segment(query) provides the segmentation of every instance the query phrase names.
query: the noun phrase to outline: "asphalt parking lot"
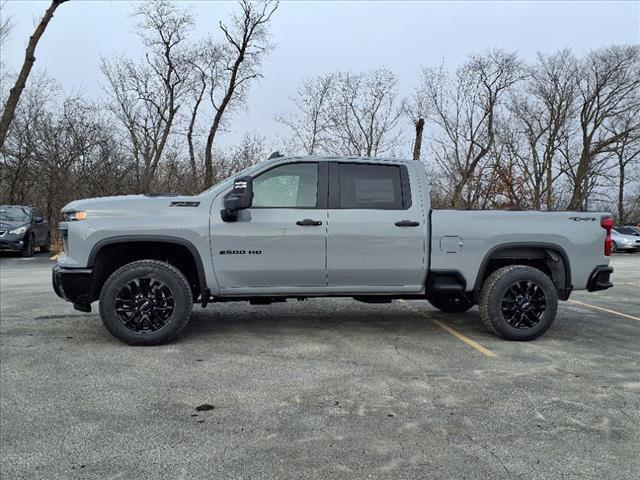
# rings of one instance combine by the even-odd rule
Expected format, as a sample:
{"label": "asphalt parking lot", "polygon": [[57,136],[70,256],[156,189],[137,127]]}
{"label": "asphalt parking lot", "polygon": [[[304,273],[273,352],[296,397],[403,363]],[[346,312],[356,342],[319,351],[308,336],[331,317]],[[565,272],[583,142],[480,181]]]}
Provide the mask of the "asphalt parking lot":
{"label": "asphalt parking lot", "polygon": [[107,333],[96,313],[83,314],[55,296],[50,285],[51,261],[44,254],[31,259],[3,256],[0,260],[0,400],[1,474],[6,479],[310,478],[623,479],[639,478],[640,464],[640,254],[614,256],[614,289],[593,294],[575,292],[571,302],[562,302],[555,325],[543,338],[531,343],[504,342],[483,331],[476,308],[462,315],[445,315],[421,301],[372,306],[345,299],[329,299],[260,306],[237,303],[198,307],[179,342],[162,347],[134,348],[121,344]]}

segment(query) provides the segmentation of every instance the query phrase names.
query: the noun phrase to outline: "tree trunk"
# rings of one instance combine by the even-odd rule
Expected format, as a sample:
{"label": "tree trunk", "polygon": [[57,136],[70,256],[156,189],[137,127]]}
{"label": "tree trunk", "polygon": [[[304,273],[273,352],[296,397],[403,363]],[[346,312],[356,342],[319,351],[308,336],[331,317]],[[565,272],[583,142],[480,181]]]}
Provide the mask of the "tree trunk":
{"label": "tree trunk", "polygon": [[0,149],[3,147],[9,127],[13,119],[21,94],[24,89],[30,72],[35,61],[35,50],[38,43],[54,13],[58,6],[68,0],[52,0],[52,2],[30,38],[26,49],[24,62],[13,88],[11,88],[0,122]]}
{"label": "tree trunk", "polygon": [[415,123],[415,138],[413,152],[413,160],[420,160],[421,156],[421,149],[423,132],[425,121],[423,118],[419,118]]}
{"label": "tree trunk", "polygon": [[195,104],[192,110],[192,114],[188,128],[187,137],[188,144],[191,173],[194,181],[197,181],[197,168],[194,145],[193,142],[193,135],[198,112],[199,107],[207,85],[203,83],[203,85],[196,99]]}
{"label": "tree trunk", "polygon": [[572,195],[568,208],[568,210],[574,211],[580,211],[584,209],[585,199],[585,188],[584,188],[588,175],[588,171],[591,159],[591,152],[587,149],[583,148],[575,177]]}
{"label": "tree trunk", "polygon": [[210,187],[213,183],[213,167],[212,150],[214,138],[217,130],[217,126],[215,122],[210,129],[208,134],[207,139],[205,150],[205,162],[204,185],[205,189]]}
{"label": "tree trunk", "polygon": [[237,58],[234,63],[226,92],[224,97],[220,105],[216,110],[213,122],[210,128],[205,149],[205,168],[204,187],[209,189],[213,184],[213,163],[212,154],[213,142],[220,125],[223,115],[235,92],[237,85],[237,79],[240,66],[244,60],[244,52],[247,44],[243,44],[242,48]]}
{"label": "tree trunk", "polygon": [[625,168],[625,164],[623,160],[622,156],[620,156],[619,161],[619,175],[618,198],[618,221],[620,225],[624,225],[625,220],[624,197]]}

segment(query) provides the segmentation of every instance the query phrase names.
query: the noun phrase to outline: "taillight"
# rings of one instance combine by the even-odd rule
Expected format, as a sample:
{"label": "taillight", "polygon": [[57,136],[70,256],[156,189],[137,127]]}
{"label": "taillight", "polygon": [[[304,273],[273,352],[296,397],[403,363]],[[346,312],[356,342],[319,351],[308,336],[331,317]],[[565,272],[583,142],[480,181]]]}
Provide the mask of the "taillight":
{"label": "taillight", "polygon": [[601,227],[606,230],[606,235],[604,245],[604,256],[610,256],[612,251],[612,242],[611,231],[613,227],[614,223],[613,217],[601,217]]}

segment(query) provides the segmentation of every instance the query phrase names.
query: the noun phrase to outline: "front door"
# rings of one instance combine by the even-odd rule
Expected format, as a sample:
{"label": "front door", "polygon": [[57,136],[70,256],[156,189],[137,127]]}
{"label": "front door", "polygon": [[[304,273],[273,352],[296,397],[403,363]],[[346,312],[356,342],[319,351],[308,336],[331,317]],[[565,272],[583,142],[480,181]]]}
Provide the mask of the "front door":
{"label": "front door", "polygon": [[407,166],[401,164],[383,163],[351,163],[337,162],[330,165],[327,255],[328,286],[343,289],[354,287],[354,291],[367,287],[373,287],[378,291],[390,286],[389,291],[418,291],[423,288],[427,266],[426,255],[428,227],[425,223],[426,216],[418,186],[410,184]]}
{"label": "front door", "polygon": [[[217,212],[216,208],[212,209],[212,223],[211,228],[213,265],[220,288],[226,293],[250,293],[251,288],[260,288],[260,293],[286,288],[301,291],[308,287],[326,287],[326,229],[327,221],[326,198],[327,162],[305,162],[278,165],[256,176],[253,181],[254,197],[252,207],[238,212],[238,219],[234,222],[223,222]],[[221,195],[217,202],[222,203]]]}

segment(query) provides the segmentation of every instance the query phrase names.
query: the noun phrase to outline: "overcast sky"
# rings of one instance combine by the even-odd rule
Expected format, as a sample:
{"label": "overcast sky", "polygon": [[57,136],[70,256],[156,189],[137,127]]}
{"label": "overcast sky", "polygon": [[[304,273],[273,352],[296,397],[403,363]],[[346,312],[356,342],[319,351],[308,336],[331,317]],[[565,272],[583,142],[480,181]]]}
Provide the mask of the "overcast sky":
{"label": "overcast sky", "polygon": [[[613,43],[640,43],[640,1],[598,1],[408,2],[319,2],[283,1],[273,18],[271,30],[276,47],[265,64],[263,79],[253,86],[249,101],[249,111],[235,115],[230,131],[220,139],[223,144],[234,143],[245,131],[254,131],[273,139],[284,131],[272,118],[290,108],[288,99],[304,78],[335,70],[363,70],[386,65],[398,75],[402,93],[408,95],[419,80],[421,67],[445,64],[455,69],[472,52],[492,47],[515,51],[526,61],[534,60],[537,51],[550,52],[569,46],[578,54]],[[141,51],[139,39],[133,34],[132,2],[73,0],[60,6],[36,51],[36,69],[44,69],[59,82],[67,93],[79,90],[92,97],[100,96],[103,79],[98,67],[100,57],[123,52],[136,57]],[[8,0],[1,16],[11,15],[15,27],[1,53],[4,64],[15,71],[21,66],[27,39],[49,2],[17,0]],[[195,36],[218,35],[218,20],[226,18],[235,5],[231,3],[200,0],[193,2],[181,1],[181,5],[190,5],[197,23]]]}

